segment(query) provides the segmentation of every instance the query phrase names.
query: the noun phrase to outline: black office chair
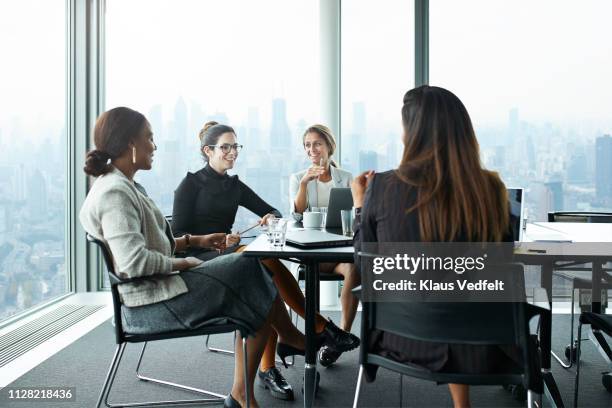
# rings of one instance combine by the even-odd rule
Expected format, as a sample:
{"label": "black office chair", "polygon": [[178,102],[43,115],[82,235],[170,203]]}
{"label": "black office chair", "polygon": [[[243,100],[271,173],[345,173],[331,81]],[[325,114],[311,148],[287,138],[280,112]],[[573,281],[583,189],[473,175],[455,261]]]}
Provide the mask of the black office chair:
{"label": "black office chair", "polygon": [[[523,302],[507,303],[477,303],[473,302],[455,303],[429,302],[374,302],[362,301],[360,361],[360,367],[353,407],[357,407],[364,370],[380,367],[400,373],[400,399],[402,398],[401,379],[403,375],[430,381],[476,385],[523,385],[528,391],[527,405],[532,408],[535,402],[540,408],[543,388],[539,351],[536,341],[529,331],[529,322],[533,316],[543,316],[551,311]],[[416,340],[446,343],[480,345],[513,345],[519,347],[522,354],[523,366],[510,371],[497,374],[474,374],[433,372],[421,366],[407,363],[401,363],[368,350],[373,330],[380,330]],[[511,265],[509,273],[523,280],[523,268],[519,265]],[[524,280],[520,286],[524,294]]]}
{"label": "black office chair", "polygon": [[[563,368],[567,369],[571,368],[576,360],[576,350],[579,340],[574,338],[574,324],[575,316],[574,307],[576,290],[588,290],[592,288],[592,281],[591,276],[585,276],[584,272],[592,270],[589,268],[581,267],[582,264],[575,262],[559,262],[554,266],[564,268],[561,270],[557,269],[553,270],[553,275],[572,283],[570,319],[571,319],[570,330],[570,342],[565,349],[565,361],[552,350],[551,354]],[[548,212],[548,222],[590,223],[612,223],[612,213],[598,212],[573,212],[564,211],[562,212]],[[606,279],[602,279],[601,286],[603,290],[612,290],[612,282]]]}
{"label": "black office chair", "polygon": [[[611,337],[612,337],[612,316],[589,312],[584,312],[580,314],[578,330],[578,338],[580,338],[583,324],[587,324],[591,325],[592,330],[591,334],[595,337],[600,337],[598,343],[608,345],[602,338],[602,332]],[[609,365],[610,365],[611,371],[602,373],[602,384],[608,392],[612,393],[612,350],[608,347],[598,347],[598,349]],[[581,342],[578,342],[577,347],[577,364],[575,381],[574,400],[574,407],[577,407],[579,388],[580,362]]]}
{"label": "black office chair", "polygon": [[[111,286],[114,314],[115,338],[117,347],[96,406],[100,407],[103,401],[106,406],[111,408],[118,407],[145,407],[165,405],[221,404],[226,395],[151,377],[141,374],[139,370],[145,351],[148,342],[168,339],[224,333],[239,331],[242,337],[244,363],[246,368],[247,360],[246,329],[237,324],[210,324],[197,329],[187,330],[179,330],[150,334],[131,334],[126,332],[122,326],[121,313],[121,305],[117,286],[124,283],[141,281],[152,278],[151,276],[128,279],[121,279],[115,273],[112,258],[109,250],[103,242],[87,234],[87,240],[99,247],[105,262]],[[154,401],[138,403],[109,404],[108,399],[117,371],[127,343],[144,343],[135,369],[138,380],[152,382],[213,397],[196,399],[165,401]],[[249,395],[249,387],[245,369],[245,395]]]}

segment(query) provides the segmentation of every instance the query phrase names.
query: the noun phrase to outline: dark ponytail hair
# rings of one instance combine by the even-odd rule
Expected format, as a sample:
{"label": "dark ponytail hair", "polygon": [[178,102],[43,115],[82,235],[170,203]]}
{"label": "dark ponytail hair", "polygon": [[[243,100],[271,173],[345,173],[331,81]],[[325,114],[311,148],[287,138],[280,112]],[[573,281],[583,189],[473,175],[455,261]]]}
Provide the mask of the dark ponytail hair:
{"label": "dark ponytail hair", "polygon": [[96,148],[87,153],[84,170],[86,174],[96,177],[107,173],[112,169],[107,161],[115,159],[123,154],[129,148],[129,143],[137,137],[142,131],[147,122],[145,116],[138,112],[126,107],[117,107],[103,113],[98,117],[94,129],[94,143]]}
{"label": "dark ponytail hair", "polygon": [[203,127],[200,131],[198,135],[201,143],[201,151],[204,159],[208,164],[208,156],[204,152],[204,147],[217,144],[218,141],[222,134],[227,133],[231,133],[236,134],[233,128],[229,126],[221,124],[215,121],[210,121],[205,123]]}

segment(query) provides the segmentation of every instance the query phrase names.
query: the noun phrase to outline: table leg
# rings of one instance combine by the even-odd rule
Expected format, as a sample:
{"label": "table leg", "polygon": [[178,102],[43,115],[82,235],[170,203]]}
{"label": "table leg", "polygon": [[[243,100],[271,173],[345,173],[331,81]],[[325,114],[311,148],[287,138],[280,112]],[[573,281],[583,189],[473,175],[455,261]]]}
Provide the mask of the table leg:
{"label": "table leg", "polygon": [[[540,328],[540,344],[542,351],[542,368],[550,370],[551,366],[551,357],[550,353],[551,349],[552,325],[552,313],[549,315],[545,314],[541,319]],[[546,292],[547,297],[550,308],[552,312],[552,287],[553,265],[550,263],[546,263],[541,266],[541,286]]]}
{"label": "table leg", "polygon": [[[542,371],[545,389],[545,393],[549,400],[552,407],[564,407],[560,393],[551,371],[551,349],[552,329],[552,314],[545,314],[541,317],[539,338],[542,357]],[[553,267],[552,263],[547,263],[541,266],[541,285],[545,290],[547,294],[550,309],[552,312],[552,278]]]}
{"label": "table leg", "polygon": [[306,271],[305,282],[306,286],[305,303],[305,329],[306,343],[305,362],[304,385],[304,407],[309,408],[313,406],[315,395],[316,367],[316,353],[317,351],[315,333],[316,290],[316,283],[319,277],[319,264],[315,261],[309,261],[306,265]]}
{"label": "table leg", "polygon": [[591,311],[594,313],[601,313],[602,308],[601,305],[601,294],[602,288],[601,284],[602,276],[602,264],[596,261],[592,262],[592,287],[591,300],[592,298]]}
{"label": "table leg", "polygon": [[[603,275],[603,264],[594,261],[592,265],[593,270],[592,279],[592,300],[591,311],[594,313],[602,313],[602,301],[601,297],[602,287],[601,283]],[[589,336],[590,340],[593,342],[597,349],[608,364],[612,361],[612,350],[610,346],[603,335],[602,335],[600,330],[595,330],[591,327],[591,333]]]}

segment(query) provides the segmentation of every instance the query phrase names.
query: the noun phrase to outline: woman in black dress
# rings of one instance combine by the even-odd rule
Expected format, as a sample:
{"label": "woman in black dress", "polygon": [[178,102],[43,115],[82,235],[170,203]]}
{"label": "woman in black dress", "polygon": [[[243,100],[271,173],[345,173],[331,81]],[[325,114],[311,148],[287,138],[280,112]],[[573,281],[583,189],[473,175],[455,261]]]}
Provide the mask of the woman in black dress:
{"label": "woman in black dress", "polygon": [[[238,144],[233,128],[214,122],[207,122],[199,134],[202,154],[208,165],[196,172],[187,174],[175,191],[173,210],[172,226],[175,236],[205,235],[211,233],[227,233],[226,248],[222,254],[241,251],[244,247],[238,246],[241,237],[231,232],[238,208],[240,205],[261,217],[260,224],[265,224],[270,217],[281,217],[280,212],[264,201],[235,175],[231,176],[226,172],[232,169],[242,146]],[[273,280],[283,300],[299,315],[305,317],[304,296],[290,271],[277,259],[263,259],[262,263],[272,274]],[[262,385],[269,389],[274,397],[287,400],[294,400],[293,390],[275,366],[276,335],[271,335],[261,360],[259,375]],[[357,348],[360,340],[349,332],[340,329],[330,320],[317,313],[315,321],[315,331],[320,337],[319,344],[339,353]],[[221,255],[215,250],[196,248],[189,248],[186,254],[204,260],[210,260]]]}
{"label": "woman in black dress", "polygon": [[[357,209],[355,244],[358,251],[365,242],[495,242],[512,240],[506,190],[498,174],[484,169],[480,161],[479,148],[468,112],[458,98],[447,90],[438,87],[422,86],[405,93],[402,110],[404,153],[398,169],[374,175],[372,171],[361,173],[352,184],[354,204]],[[374,341],[368,346],[378,353],[400,361],[414,363],[435,371],[494,372],[515,361],[513,350],[506,350],[496,346],[470,346],[416,341],[386,332],[378,332],[373,335]],[[448,384],[455,407],[469,407],[469,387],[463,384]]]}

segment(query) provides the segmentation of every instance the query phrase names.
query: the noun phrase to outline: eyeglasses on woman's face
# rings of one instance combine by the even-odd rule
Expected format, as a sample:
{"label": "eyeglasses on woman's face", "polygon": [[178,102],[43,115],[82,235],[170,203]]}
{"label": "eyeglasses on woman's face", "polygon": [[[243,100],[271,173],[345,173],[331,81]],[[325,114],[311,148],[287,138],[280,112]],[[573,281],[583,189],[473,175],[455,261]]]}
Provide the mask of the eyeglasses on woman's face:
{"label": "eyeglasses on woman's face", "polygon": [[225,154],[229,154],[232,149],[237,153],[239,153],[243,147],[243,145],[235,143],[236,144],[223,143],[225,144],[209,145],[208,146],[208,147],[213,148],[218,147]]}

